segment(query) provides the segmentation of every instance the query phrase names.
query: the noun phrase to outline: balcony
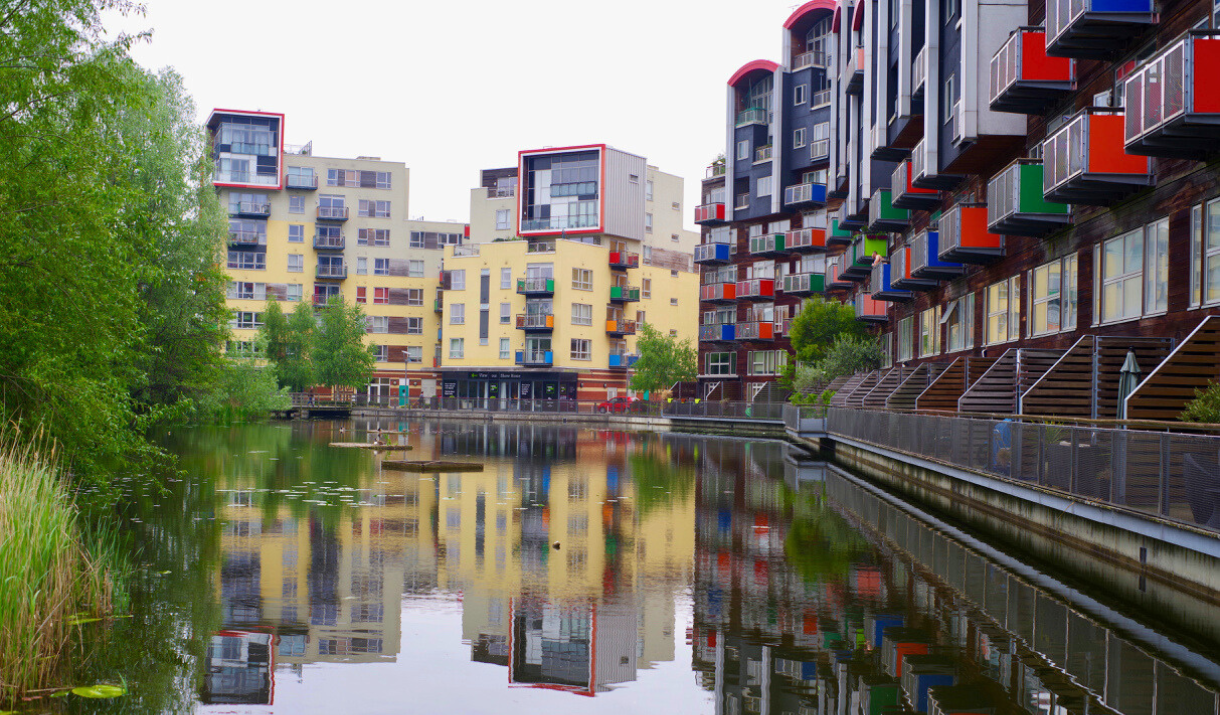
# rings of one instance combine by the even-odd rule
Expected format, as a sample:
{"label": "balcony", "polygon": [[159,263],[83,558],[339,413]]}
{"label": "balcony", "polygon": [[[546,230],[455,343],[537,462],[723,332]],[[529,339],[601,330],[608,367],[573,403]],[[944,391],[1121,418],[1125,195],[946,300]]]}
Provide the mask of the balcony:
{"label": "balcony", "polygon": [[229,244],[236,247],[266,246],[266,234],[258,231],[238,230],[229,230]]}
{"label": "balcony", "polygon": [[269,202],[263,201],[242,201],[237,204],[236,210],[231,212],[232,215],[244,217],[259,218],[265,218],[269,216],[271,212],[271,207]]}
{"label": "balcony", "polygon": [[527,367],[551,367],[553,364],[553,352],[549,350],[524,350],[515,352],[515,363]]}
{"label": "balcony", "polygon": [[710,165],[706,168],[704,181],[716,179],[724,176],[726,172],[726,163],[721,161]]}
{"label": "balcony", "polygon": [[740,193],[735,196],[734,210],[748,210],[750,207],[750,193]]}
{"label": "balcony", "polygon": [[987,207],[982,205],[958,204],[943,213],[939,223],[940,258],[947,261],[974,264],[986,264],[1001,258],[1004,252],[1003,236],[989,232],[987,226]]}
{"label": "balcony", "polygon": [[316,216],[317,220],[332,221],[347,221],[349,218],[349,208],[344,206],[334,207],[318,206]]}
{"label": "balcony", "polygon": [[1041,159],[1019,159],[995,175],[988,183],[988,230],[996,234],[1038,237],[1049,234],[1070,223],[1069,205],[1047,201],[1043,196],[1044,167]]}
{"label": "balcony", "polygon": [[1043,180],[1043,195],[1046,200],[1062,203],[1106,206],[1152,184],[1151,159],[1128,153],[1123,144],[1124,116],[1121,111],[1102,108],[1087,108],[1079,113],[1047,138],[1041,146],[1045,168]]}
{"label": "balcony", "polygon": [[954,174],[939,174],[939,165],[935,155],[929,148],[925,137],[915,144],[911,157],[911,185],[916,188],[946,190],[954,188],[965,177]]}
{"label": "balcony", "polygon": [[738,300],[773,300],[774,296],[774,279],[752,279],[736,282],[736,295]]}
{"label": "balcony", "polygon": [[1126,50],[1129,44],[1158,20],[1156,3],[1152,0],[1049,0],[1046,4],[1046,51],[1049,56],[1085,59],[1105,59],[1117,56]]}
{"label": "balcony", "polygon": [[784,194],[784,204],[789,207],[796,208],[814,206],[824,206],[827,198],[825,184],[803,183],[786,187]]}
{"label": "balcony", "polygon": [[735,339],[738,341],[750,341],[773,340],[775,337],[775,326],[773,322],[768,321],[766,322],[740,322],[736,324],[735,331]]}
{"label": "balcony", "polygon": [[792,72],[811,67],[825,68],[830,66],[828,53],[816,51],[808,51],[798,55],[792,60]]}
{"label": "balcony", "polygon": [[610,287],[610,300],[617,303],[636,302],[640,300],[640,290],[638,287],[623,285],[618,285]]}
{"label": "balcony", "polygon": [[701,302],[717,303],[730,303],[736,301],[736,283],[729,282],[725,283],[717,283],[704,285],[700,287],[700,298]]}
{"label": "balcony", "polygon": [[719,324],[703,325],[699,326],[699,336],[698,338],[700,342],[727,342],[735,340],[735,324],[730,323],[726,324]]}
{"label": "balcony", "polygon": [[345,237],[343,233],[333,234],[316,233],[314,237],[313,245],[316,250],[343,250],[345,247]]}
{"label": "balcony", "polygon": [[516,314],[515,319],[516,329],[528,332],[548,332],[554,329],[554,318],[553,314],[531,313],[525,314]]}
{"label": "balcony", "polygon": [[754,163],[759,163],[771,161],[773,157],[773,145],[765,145],[756,148],[754,152]]}
{"label": "balcony", "polygon": [[625,270],[639,267],[640,263],[640,258],[639,254],[620,251],[611,251],[609,254],[609,265],[611,269],[620,270]]}
{"label": "balcony", "polygon": [[694,250],[694,263],[709,265],[726,264],[731,262],[731,246],[726,243],[707,243],[696,246]]}
{"label": "balcony", "polygon": [[788,231],[785,235],[785,245],[788,251],[802,253],[821,252],[827,250],[827,233],[825,228],[808,227],[810,228],[795,229]]}
{"label": "balcony", "polygon": [[317,175],[301,175],[287,174],[285,178],[287,188],[301,190],[316,190],[318,187],[318,179]]}
{"label": "balcony", "polygon": [[881,263],[873,265],[869,283],[869,294],[874,300],[889,301],[906,301],[914,298],[914,294],[907,290],[903,290],[893,287],[891,283],[892,267],[889,263]]}
{"label": "balcony", "polygon": [[786,255],[787,251],[786,246],[786,233],[769,233],[761,235],[749,237],[749,251],[751,255],[762,256],[777,256]]}
{"label": "balcony", "polygon": [[621,320],[607,320],[605,325],[607,335],[619,337],[636,334],[636,321],[619,319]]}
{"label": "balcony", "polygon": [[[897,130],[892,138],[890,130],[891,122],[883,118],[879,118],[872,128],[872,148],[870,157],[875,160],[891,162],[900,161],[908,157],[914,142],[913,138],[904,146],[898,145],[899,137],[905,133]],[[897,129],[899,125],[897,117],[894,117],[894,124]],[[901,122],[902,127],[906,127],[906,122]],[[904,132],[909,136],[914,132]]]}
{"label": "balcony", "polygon": [[329,264],[318,264],[316,268],[316,277],[319,279],[333,279],[342,280],[347,277],[347,265],[340,263],[333,263]]}
{"label": "balcony", "polygon": [[790,295],[806,295],[825,292],[826,280],[826,273],[808,273],[790,274],[783,277],[783,293]]}
{"label": "balcony", "polygon": [[961,275],[965,272],[965,268],[962,264],[943,260],[940,256],[940,243],[938,231],[922,231],[911,238],[908,248],[909,265],[909,273],[912,278],[924,279],[947,280]]}
{"label": "balcony", "polygon": [[[939,283],[935,280],[924,277],[913,276],[912,271],[912,259],[913,249],[910,244],[899,248],[892,253],[889,260],[891,266],[889,278],[891,288],[909,291],[916,290],[922,291],[935,289]],[[921,234],[926,237],[926,231]]]}
{"label": "balcony", "polygon": [[442,299],[438,298],[434,300],[434,312],[439,313],[443,313],[443,303]]}
{"label": "balcony", "polygon": [[926,54],[926,46],[920,49],[912,63],[911,74],[912,78],[911,83],[911,93],[913,101],[923,97],[926,80],[927,71]]}
{"label": "balcony", "polygon": [[878,189],[871,197],[868,208],[869,215],[868,228],[873,231],[889,231],[900,232],[906,229],[910,223],[910,215],[908,210],[894,207],[892,203],[892,193],[890,189]]}
{"label": "balcony", "polygon": [[555,286],[553,277],[528,277],[530,278],[518,279],[517,284],[516,293],[523,295],[553,295]]}
{"label": "balcony", "polygon": [[1075,62],[1069,58],[1049,57],[1046,53],[1046,34],[1042,27],[1022,27],[1014,31],[993,57],[991,63],[990,107],[993,111],[1040,115],[1075,90]]}
{"label": "balcony", "polygon": [[726,208],[724,202],[715,202],[697,206],[695,209],[695,223],[703,225],[712,225],[721,224],[726,222]]}
{"label": "balcony", "polygon": [[846,92],[854,94],[859,94],[863,93],[865,64],[864,47],[857,47],[848,50],[849,59],[841,81],[846,84]]}
{"label": "balcony", "polygon": [[1125,81],[1125,148],[1129,154],[1176,158],[1199,158],[1200,153],[1220,150],[1220,94],[1217,90],[1217,79],[1220,75],[1220,30],[1196,30],[1189,32],[1141,66]]}
{"label": "balcony", "polygon": [[845,253],[828,260],[825,287],[827,292],[848,290],[854,287],[854,282],[843,275],[846,266],[850,259],[849,254]]}
{"label": "balcony", "polygon": [[633,366],[639,359],[639,354],[623,354],[613,353],[609,355],[608,368],[628,368]]}
{"label": "balcony", "polygon": [[866,294],[862,293],[857,293],[852,302],[858,320],[870,322],[886,322],[888,318],[886,313],[887,305],[885,302],[877,300]]}
{"label": "balcony", "polygon": [[341,297],[337,290],[333,292],[319,293],[314,294],[312,302],[314,306],[319,307],[326,306],[331,297]]}
{"label": "balcony", "polygon": [[756,124],[767,125],[769,122],[768,110],[761,108],[749,108],[738,112],[736,118],[735,127],[742,127]]}
{"label": "balcony", "polygon": [[843,268],[843,277],[856,281],[862,281],[869,277],[875,256],[879,255],[884,257],[888,252],[887,243],[887,237],[883,235],[858,234],[855,238],[847,253],[848,259]]}
{"label": "balcony", "polygon": [[853,235],[851,231],[841,226],[839,217],[831,220],[831,225],[826,237],[827,244],[834,245],[850,245]]}
{"label": "balcony", "polygon": [[909,158],[898,164],[891,176],[892,204],[895,208],[911,210],[934,210],[940,203],[939,191],[935,189],[916,188],[911,182],[912,176],[912,162]]}

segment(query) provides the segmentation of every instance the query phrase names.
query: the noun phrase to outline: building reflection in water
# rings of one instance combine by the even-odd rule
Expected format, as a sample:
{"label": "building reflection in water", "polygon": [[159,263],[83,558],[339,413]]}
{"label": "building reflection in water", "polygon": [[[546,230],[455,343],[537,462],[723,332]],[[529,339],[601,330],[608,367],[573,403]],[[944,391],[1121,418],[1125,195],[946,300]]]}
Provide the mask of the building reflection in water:
{"label": "building reflection in water", "polygon": [[[412,458],[477,455],[486,463],[484,472],[424,475],[377,469],[329,471],[323,459],[306,456],[292,472],[291,452],[258,461],[273,468],[234,467],[220,488],[218,516],[224,520],[219,587],[224,626],[208,647],[204,703],[272,704],[275,671],[323,662],[385,662],[398,656],[401,610],[415,598],[461,598],[463,637],[470,643],[472,660],[506,667],[510,685],[549,688],[590,695],[635,678],[637,669],[674,658],[674,594],[690,585],[694,547],[694,470],[701,439],[629,439],[621,433],[533,426],[428,424],[400,427],[410,433],[394,438],[414,446]],[[293,425],[300,438],[339,439],[328,422]],[[340,506],[313,504],[305,501],[332,501]]]}

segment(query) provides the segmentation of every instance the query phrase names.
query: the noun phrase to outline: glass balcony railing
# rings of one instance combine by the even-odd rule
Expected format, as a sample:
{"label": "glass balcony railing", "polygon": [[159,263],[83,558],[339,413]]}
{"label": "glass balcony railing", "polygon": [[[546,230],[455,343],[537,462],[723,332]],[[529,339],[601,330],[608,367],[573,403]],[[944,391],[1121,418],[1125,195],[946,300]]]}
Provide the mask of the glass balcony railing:
{"label": "glass balcony railing", "polygon": [[347,265],[340,263],[330,263],[328,264],[318,264],[316,268],[316,277],[322,279],[345,279],[347,276]]}
{"label": "glass balcony railing", "polygon": [[345,247],[345,238],[342,233],[334,234],[324,234],[320,233],[315,235],[313,244],[315,249],[322,250],[343,250]]}
{"label": "glass balcony railing", "polygon": [[575,215],[577,216],[553,217],[545,219],[522,219],[521,224],[521,230],[533,232],[542,231],[560,231],[573,229],[594,228],[599,227],[599,217],[591,215]]}
{"label": "glass balcony railing", "polygon": [[708,166],[705,171],[705,180],[714,179],[725,175],[726,171],[726,163],[722,161],[715,163]]}
{"label": "glass balcony railing", "polygon": [[792,71],[795,71],[811,67],[825,68],[830,66],[830,59],[828,53],[819,51],[808,51],[797,55],[793,60],[792,67]]}
{"label": "glass balcony railing", "polygon": [[750,207],[750,194],[747,193],[736,194],[735,199],[734,208],[737,210],[748,210]]}
{"label": "glass balcony railing", "polygon": [[288,174],[285,178],[287,188],[292,189],[297,189],[312,190],[318,188],[318,177],[314,175]]}
{"label": "glass balcony railing", "polygon": [[755,124],[768,124],[769,120],[769,113],[766,109],[760,108],[748,108],[737,113],[735,125],[739,127]]}
{"label": "glass balcony railing", "polygon": [[349,217],[349,209],[345,206],[319,206],[317,209],[317,219],[322,220],[347,221]]}
{"label": "glass balcony railing", "polygon": [[251,246],[266,245],[266,234],[257,231],[237,230],[230,230],[229,235],[229,243],[234,245],[247,246]]}

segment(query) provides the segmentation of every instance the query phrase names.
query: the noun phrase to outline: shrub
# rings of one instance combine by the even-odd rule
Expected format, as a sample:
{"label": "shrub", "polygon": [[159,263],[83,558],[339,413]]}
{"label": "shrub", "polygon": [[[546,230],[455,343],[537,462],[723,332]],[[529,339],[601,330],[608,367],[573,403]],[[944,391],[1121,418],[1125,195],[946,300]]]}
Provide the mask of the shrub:
{"label": "shrub", "polygon": [[1220,384],[1213,382],[1205,389],[1197,389],[1193,400],[1187,404],[1183,412],[1179,415],[1179,419],[1186,422],[1201,423],[1220,423]]}

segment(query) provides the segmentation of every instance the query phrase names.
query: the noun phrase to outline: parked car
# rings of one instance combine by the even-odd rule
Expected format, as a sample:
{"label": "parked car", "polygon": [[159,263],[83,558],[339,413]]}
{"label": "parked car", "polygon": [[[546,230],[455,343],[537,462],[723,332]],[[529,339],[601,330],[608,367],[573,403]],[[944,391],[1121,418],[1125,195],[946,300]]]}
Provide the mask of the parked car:
{"label": "parked car", "polygon": [[630,397],[615,397],[597,404],[596,409],[598,413],[620,413],[639,410],[640,398]]}

